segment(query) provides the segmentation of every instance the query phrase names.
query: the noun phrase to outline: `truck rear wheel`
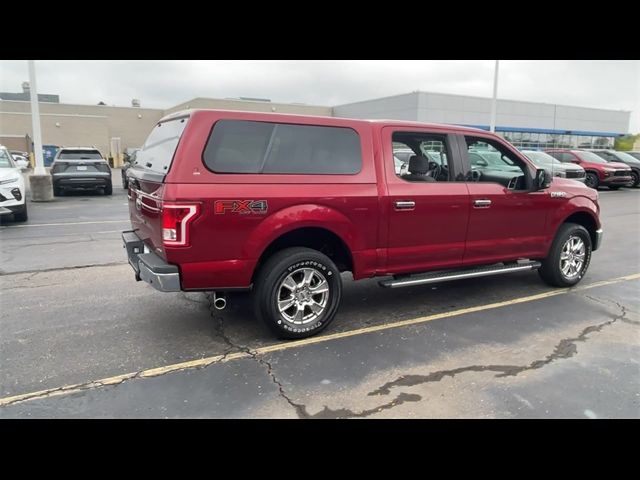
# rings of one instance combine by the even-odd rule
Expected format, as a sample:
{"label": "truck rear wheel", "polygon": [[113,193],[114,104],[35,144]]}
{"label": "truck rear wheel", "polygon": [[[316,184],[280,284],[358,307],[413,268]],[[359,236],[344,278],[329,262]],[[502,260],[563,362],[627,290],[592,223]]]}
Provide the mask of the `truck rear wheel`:
{"label": "truck rear wheel", "polygon": [[255,313],[279,338],[292,339],[304,338],[317,334],[329,325],[335,316],[340,302],[342,287],[340,272],[330,258],[316,250],[300,247],[281,250],[268,259],[259,271],[255,281],[254,300]]}
{"label": "truck rear wheel", "polygon": [[583,226],[572,223],[565,223],[559,228],[547,258],[542,263],[542,267],[537,271],[544,282],[552,286],[563,287],[570,287],[578,283],[587,271],[590,262],[592,251],[591,237],[588,232]]}

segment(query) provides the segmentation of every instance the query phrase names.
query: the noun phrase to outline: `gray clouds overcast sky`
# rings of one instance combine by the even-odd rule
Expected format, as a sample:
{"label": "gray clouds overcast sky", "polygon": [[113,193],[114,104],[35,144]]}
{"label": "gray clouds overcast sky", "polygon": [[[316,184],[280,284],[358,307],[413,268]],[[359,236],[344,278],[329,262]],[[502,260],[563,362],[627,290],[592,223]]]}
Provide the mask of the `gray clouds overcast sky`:
{"label": "gray clouds overcast sky", "polygon": [[[494,60],[452,61],[436,60],[364,61],[194,61],[190,60],[172,61],[57,61],[45,60],[36,62],[39,93],[59,94],[62,103],[97,104],[100,100],[109,105],[129,106],[132,98],[140,98],[142,107],[167,108],[195,97],[251,97],[268,98],[275,102],[295,102],[330,106],[420,90],[434,92],[491,97]],[[500,62],[499,98],[632,111],[631,132],[640,132],[640,61],[565,61],[508,60]],[[0,91],[20,92],[22,81],[28,80],[27,61],[2,61],[0,69]]]}

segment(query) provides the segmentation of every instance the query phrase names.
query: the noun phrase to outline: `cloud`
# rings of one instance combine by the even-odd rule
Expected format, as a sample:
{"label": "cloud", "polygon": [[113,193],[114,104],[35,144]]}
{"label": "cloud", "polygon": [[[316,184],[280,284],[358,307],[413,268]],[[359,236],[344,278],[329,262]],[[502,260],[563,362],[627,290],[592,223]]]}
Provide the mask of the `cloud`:
{"label": "cloud", "polygon": [[[241,96],[267,98],[279,102],[297,102],[329,106],[418,90],[489,97],[492,93],[493,60],[453,61],[230,61],[56,61],[36,61],[39,92],[58,94],[64,103],[95,104],[102,100],[109,105],[128,106],[132,98],[140,99],[143,107],[167,108],[195,97],[209,97],[220,98]],[[640,131],[640,61],[548,61],[510,60],[500,62],[499,98],[633,111],[632,131]],[[22,81],[28,80],[27,61],[1,61],[0,91],[20,91]]]}

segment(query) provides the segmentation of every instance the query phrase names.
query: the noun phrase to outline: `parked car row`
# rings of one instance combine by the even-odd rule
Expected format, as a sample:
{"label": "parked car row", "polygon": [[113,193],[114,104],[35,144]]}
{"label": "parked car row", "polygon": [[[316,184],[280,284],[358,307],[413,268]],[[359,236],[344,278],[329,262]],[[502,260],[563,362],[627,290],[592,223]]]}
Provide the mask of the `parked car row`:
{"label": "parked car row", "polygon": [[612,150],[590,150],[568,149],[547,149],[547,153],[565,164],[570,163],[578,165],[584,169],[586,174],[585,181],[586,185],[595,189],[601,186],[605,186],[614,191],[624,186],[637,188],[640,183],[640,162],[632,156]]}

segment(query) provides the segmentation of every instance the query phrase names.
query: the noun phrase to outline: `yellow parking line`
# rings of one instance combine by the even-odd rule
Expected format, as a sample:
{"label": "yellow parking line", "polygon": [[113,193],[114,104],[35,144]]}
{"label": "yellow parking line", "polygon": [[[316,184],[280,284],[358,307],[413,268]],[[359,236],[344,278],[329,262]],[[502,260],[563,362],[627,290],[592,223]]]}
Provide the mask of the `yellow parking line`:
{"label": "yellow parking line", "polygon": [[[570,293],[628,281],[640,279],[640,272],[573,288],[558,289],[542,293],[489,304],[449,311],[381,325],[368,327],[316,337],[276,344],[251,350],[254,355],[260,355],[354,336],[424,323],[435,320],[447,318],[519,304]],[[88,389],[109,385],[114,385],[133,378],[150,378],[181,370],[205,367],[215,363],[220,363],[253,356],[245,352],[237,352],[226,356],[217,355],[189,361],[106,378],[81,384],[76,384],[17,395],[0,399],[0,407],[29,400],[68,394]]]}

